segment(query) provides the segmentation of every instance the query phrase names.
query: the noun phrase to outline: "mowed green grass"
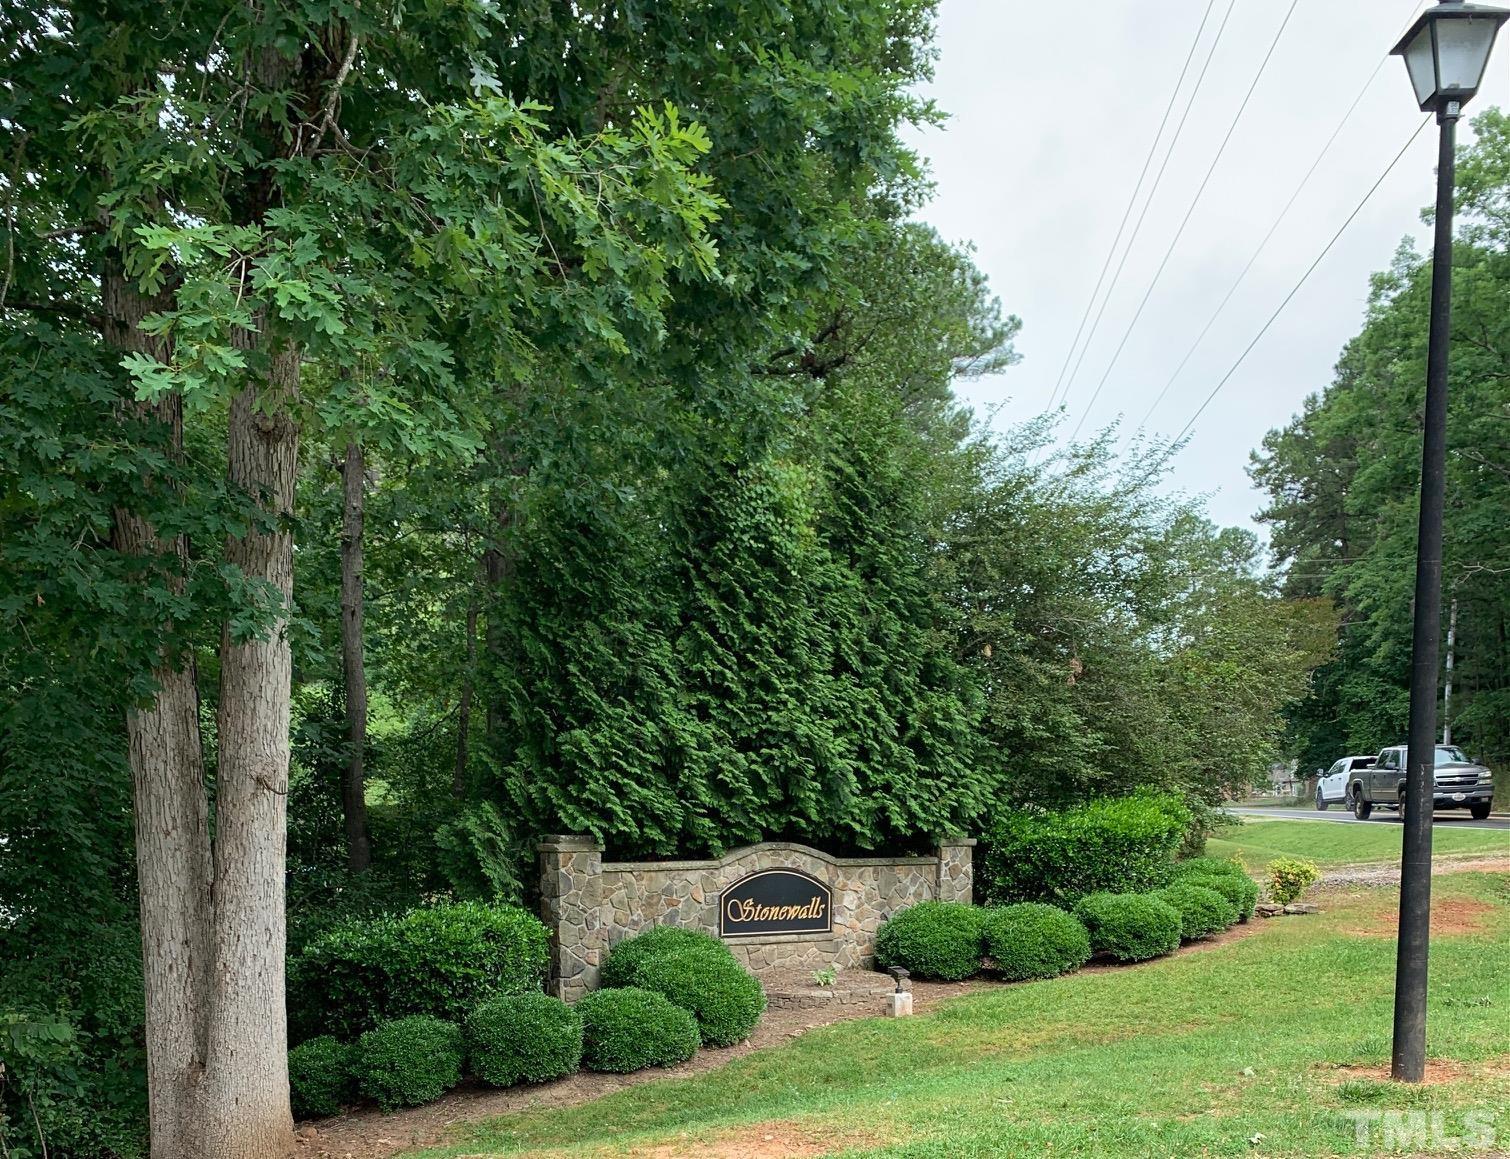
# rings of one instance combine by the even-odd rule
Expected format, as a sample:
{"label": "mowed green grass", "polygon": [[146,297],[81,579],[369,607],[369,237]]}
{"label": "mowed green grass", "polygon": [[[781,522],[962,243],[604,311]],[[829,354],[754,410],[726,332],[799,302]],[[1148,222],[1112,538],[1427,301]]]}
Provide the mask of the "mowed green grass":
{"label": "mowed green grass", "polygon": [[1436,902],[1472,916],[1468,933],[1433,939],[1429,1054],[1464,1068],[1457,1082],[1429,1087],[1399,1086],[1340,1069],[1388,1063],[1394,944],[1383,923],[1398,901],[1392,889],[1327,896],[1324,914],[1257,923],[1246,937],[1140,966],[1086,972],[1046,982],[993,987],[910,1019],[866,1019],[827,1027],[702,1075],[654,1082],[579,1106],[514,1114],[479,1126],[428,1156],[727,1156],[768,1137],[795,1133],[849,1159],[967,1159],[1003,1156],[1320,1156],[1360,1154],[1352,1111],[1441,1112],[1449,1128],[1468,1110],[1494,1116],[1504,1139],[1510,1132],[1510,875],[1464,873],[1438,879]]}
{"label": "mowed green grass", "polygon": [[[1220,857],[1240,856],[1249,870],[1259,874],[1269,861],[1282,856],[1307,858],[1322,866],[1360,863],[1399,861],[1403,829],[1398,823],[1363,821],[1274,820],[1246,818],[1240,828],[1208,841],[1207,854]],[[1436,825],[1433,830],[1433,853],[1446,856],[1467,855],[1510,855],[1510,831]]]}

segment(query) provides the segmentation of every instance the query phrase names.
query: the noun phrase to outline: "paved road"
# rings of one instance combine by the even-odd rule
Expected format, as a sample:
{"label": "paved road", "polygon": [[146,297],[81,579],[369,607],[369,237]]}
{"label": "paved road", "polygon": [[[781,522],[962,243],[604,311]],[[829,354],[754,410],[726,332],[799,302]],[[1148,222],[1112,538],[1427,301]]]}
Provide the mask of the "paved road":
{"label": "paved road", "polygon": [[[1326,821],[1353,824],[1400,824],[1399,814],[1392,810],[1375,810],[1369,821],[1361,822],[1339,806],[1334,805],[1326,811],[1284,807],[1228,806],[1227,810],[1233,813],[1278,819]],[[1465,812],[1436,813],[1433,824],[1445,828],[1467,828],[1510,831],[1510,819],[1491,818],[1483,821],[1472,820]]]}

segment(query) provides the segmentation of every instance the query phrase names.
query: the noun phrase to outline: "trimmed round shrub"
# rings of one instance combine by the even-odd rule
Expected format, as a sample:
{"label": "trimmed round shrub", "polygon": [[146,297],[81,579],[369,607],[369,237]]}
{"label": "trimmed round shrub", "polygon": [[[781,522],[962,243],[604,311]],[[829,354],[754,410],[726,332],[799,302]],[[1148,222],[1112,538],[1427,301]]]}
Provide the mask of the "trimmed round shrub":
{"label": "trimmed round shrub", "polygon": [[360,1093],[375,1100],[384,1112],[434,1101],[461,1081],[463,1041],[460,1025],[426,1015],[416,1015],[383,1023],[360,1037],[354,1052],[354,1068]]}
{"label": "trimmed round shrub", "polygon": [[601,968],[600,985],[605,988],[640,986],[638,971],[643,964],[654,957],[699,950],[737,964],[732,954],[720,940],[700,930],[680,926],[664,925],[653,927],[619,942],[611,948]]}
{"label": "trimmed round shrub", "polygon": [[297,1038],[329,1034],[347,1042],[384,1021],[424,1013],[459,1023],[471,1009],[493,996],[539,991],[549,963],[549,937],[545,926],[529,912],[514,906],[461,903],[416,909],[400,916],[348,920],[310,943],[289,963],[289,1018]]}
{"label": "trimmed round shrub", "polygon": [[1181,939],[1182,923],[1180,911],[1154,894],[1097,893],[1083,899],[1075,906],[1074,915],[1086,926],[1094,952],[1107,954],[1121,962],[1137,962],[1168,954],[1178,948]]}
{"label": "trimmed round shrub", "polygon": [[1091,957],[1090,935],[1080,921],[1062,909],[1039,903],[1023,903],[987,911],[983,924],[984,949],[1003,978],[1014,981],[1054,977],[1077,969]]}
{"label": "trimmed round shrub", "polygon": [[1062,812],[1005,811],[992,820],[977,851],[977,893],[990,906],[1032,901],[1068,906],[1084,896],[1097,891],[1138,892],[1168,884],[1174,859],[1192,818],[1189,810],[1177,797],[1140,794],[1131,797],[1099,800]]}
{"label": "trimmed round shrub", "polygon": [[1182,940],[1190,941],[1221,932],[1238,921],[1238,907],[1217,891],[1205,885],[1186,880],[1155,892],[1155,896],[1173,906],[1180,914]]}
{"label": "trimmed round shrub", "polygon": [[581,1014],[560,1000],[539,992],[493,998],[474,1009],[468,1016],[464,1026],[469,1072],[492,1086],[505,1087],[521,1083],[539,1083],[574,1073],[580,1065],[583,1046],[583,1028]]}
{"label": "trimmed round shrub", "polygon": [[975,975],[981,968],[982,946],[982,910],[964,904],[929,900],[919,903],[893,916],[879,928],[876,943],[876,961],[878,968],[905,967],[912,976],[925,980],[958,981]]}
{"label": "trimmed round shrub", "polygon": [[695,1053],[700,1037],[694,1016],[657,993],[635,987],[600,989],[585,996],[575,1005],[583,1024],[583,1065],[589,1070],[624,1074],[652,1066],[666,1066],[685,1061]]}
{"label": "trimmed round shrub", "polygon": [[701,1043],[706,1046],[730,1046],[747,1038],[767,1005],[762,984],[728,954],[716,955],[700,947],[648,958],[637,970],[637,983],[641,988],[661,994],[675,1005],[691,1013],[697,1022]]}
{"label": "trimmed round shrub", "polygon": [[300,1119],[333,1116],[355,1099],[352,1048],[328,1036],[321,1036],[303,1043],[289,1051],[288,1062],[291,1101],[294,1117]]}
{"label": "trimmed round shrub", "polygon": [[1247,922],[1253,915],[1259,894],[1259,886],[1244,873],[1236,874],[1206,871],[1187,874],[1178,879],[1177,884],[1197,884],[1216,891],[1238,908],[1238,922]]}

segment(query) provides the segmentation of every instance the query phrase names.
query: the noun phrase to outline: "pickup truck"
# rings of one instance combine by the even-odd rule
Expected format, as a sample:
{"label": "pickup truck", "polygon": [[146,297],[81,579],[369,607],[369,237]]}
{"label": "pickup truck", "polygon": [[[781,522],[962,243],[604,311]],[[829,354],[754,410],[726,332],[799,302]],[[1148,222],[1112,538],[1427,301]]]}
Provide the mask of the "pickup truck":
{"label": "pickup truck", "polygon": [[1373,764],[1376,758],[1371,755],[1354,755],[1341,758],[1325,771],[1319,770],[1315,795],[1315,808],[1319,811],[1325,811],[1331,803],[1339,803],[1350,809],[1352,805],[1352,783],[1361,772]]}
{"label": "pickup truck", "polygon": [[[1438,744],[1435,748],[1433,809],[1467,808],[1474,819],[1483,820],[1490,815],[1493,795],[1492,774],[1488,769],[1468,759],[1459,748]],[[1360,770],[1353,775],[1349,785],[1355,818],[1367,820],[1376,806],[1403,809],[1407,761],[1407,745],[1388,747],[1380,753],[1371,767]]]}

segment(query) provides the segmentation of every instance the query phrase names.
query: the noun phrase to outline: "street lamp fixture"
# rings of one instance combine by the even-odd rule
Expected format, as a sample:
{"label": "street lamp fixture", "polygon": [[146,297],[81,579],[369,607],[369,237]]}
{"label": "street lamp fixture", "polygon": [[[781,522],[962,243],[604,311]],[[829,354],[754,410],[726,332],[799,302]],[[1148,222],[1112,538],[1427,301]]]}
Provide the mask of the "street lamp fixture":
{"label": "street lamp fixture", "polygon": [[1443,114],[1453,105],[1464,105],[1474,96],[1482,80],[1499,28],[1510,16],[1510,11],[1456,0],[1446,0],[1423,13],[1391,53],[1403,57],[1421,110]]}
{"label": "street lamp fixture", "polygon": [[1392,53],[1403,57],[1421,110],[1435,113],[1440,126],[1415,587],[1406,784],[1402,806],[1403,839],[1391,1074],[1397,1081],[1420,1082],[1424,1077],[1426,1053],[1426,1007],[1430,912],[1433,805],[1441,608],[1443,524],[1445,498],[1456,123],[1481,82],[1500,26],[1510,17],[1510,11],[1452,0],[1443,0],[1420,17]]}

